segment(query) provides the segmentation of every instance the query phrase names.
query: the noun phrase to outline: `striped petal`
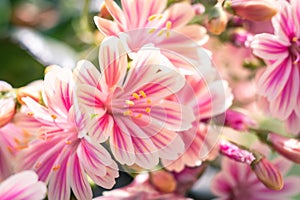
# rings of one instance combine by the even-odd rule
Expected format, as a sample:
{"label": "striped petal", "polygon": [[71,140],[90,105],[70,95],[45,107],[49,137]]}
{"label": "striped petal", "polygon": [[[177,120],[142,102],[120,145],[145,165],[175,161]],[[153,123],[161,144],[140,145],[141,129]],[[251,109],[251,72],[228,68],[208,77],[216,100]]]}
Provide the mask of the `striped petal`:
{"label": "striped petal", "polygon": [[123,81],[126,74],[127,69],[128,65],[127,60],[127,55],[125,49],[125,48],[122,43],[121,40],[116,37],[111,36],[103,40],[103,41],[100,48],[99,55],[99,61],[101,72],[104,74],[103,79],[103,83],[104,81],[103,87],[106,86],[108,91],[113,88],[119,83],[121,84]]}
{"label": "striped petal", "polygon": [[269,34],[263,33],[265,34],[259,34],[254,37],[252,42],[251,45],[252,50],[253,48],[253,53],[257,56],[264,59],[274,61],[278,59],[283,59],[287,57],[288,55],[288,46],[280,40],[275,36],[271,34]]}
{"label": "striped petal", "polygon": [[45,198],[46,194],[46,185],[38,180],[38,176],[32,171],[23,171],[10,177],[4,181],[0,184],[0,199],[3,200],[21,199],[24,200],[39,200]]}
{"label": "striped petal", "polygon": [[145,27],[146,23],[147,25],[148,19],[149,17],[155,14],[160,14],[166,6],[167,4],[167,0],[154,0],[150,1],[130,0],[121,0],[122,7],[124,11],[126,22],[127,20],[127,28],[130,30]]}
{"label": "striped petal", "polygon": [[101,146],[100,144],[95,144],[97,143],[90,142],[86,139],[82,139],[77,149],[77,154],[85,170],[93,172],[99,176],[102,176],[106,174],[106,166],[110,165],[113,162],[109,154],[106,149]]}
{"label": "striped petal", "polygon": [[123,12],[115,1],[111,0],[105,0],[105,5],[107,9],[113,18],[120,27],[126,27],[126,23],[125,16]]}
{"label": "striped petal", "polygon": [[121,31],[117,24],[114,22],[110,20],[105,19],[95,16],[94,18],[94,22],[99,30],[101,32],[106,36],[115,36]]}
{"label": "striped petal", "polygon": [[[78,62],[76,67],[73,72],[74,79],[77,84],[87,84],[91,86],[97,87],[98,85],[98,83],[101,77],[101,74],[91,62],[87,60],[82,60]],[[98,89],[100,89],[99,87]]]}
{"label": "striped petal", "polygon": [[70,184],[71,188],[77,199],[92,199],[92,191],[86,175],[82,165],[81,164],[77,155],[73,155],[70,161]]}
{"label": "striped petal", "polygon": [[54,171],[51,177],[50,178],[48,188],[48,198],[51,199],[69,199],[70,197],[71,192],[70,189],[70,172],[68,162],[68,156],[64,156],[60,161],[60,167],[58,170]]}

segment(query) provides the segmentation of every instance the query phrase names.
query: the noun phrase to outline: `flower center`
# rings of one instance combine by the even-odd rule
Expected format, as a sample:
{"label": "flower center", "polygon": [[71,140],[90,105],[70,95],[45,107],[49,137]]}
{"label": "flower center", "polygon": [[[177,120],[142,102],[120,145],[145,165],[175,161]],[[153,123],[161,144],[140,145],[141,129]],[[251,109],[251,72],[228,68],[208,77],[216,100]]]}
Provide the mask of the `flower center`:
{"label": "flower center", "polygon": [[297,37],[293,37],[292,42],[291,40],[291,45],[289,49],[290,53],[291,53],[292,59],[294,65],[298,64],[300,61],[300,42],[298,38]]}
{"label": "flower center", "polygon": [[[136,92],[131,95],[130,99],[125,100],[126,107],[128,108],[127,110],[123,112],[124,117],[125,116],[128,116],[136,118],[140,118],[144,115],[142,114],[149,114],[151,111],[151,106],[152,102],[151,99],[147,98],[147,97],[146,93],[142,90],[140,90],[137,94]],[[146,106],[143,105],[147,104],[146,105]],[[141,108],[143,109],[138,109]],[[140,105],[142,106],[139,106]]]}

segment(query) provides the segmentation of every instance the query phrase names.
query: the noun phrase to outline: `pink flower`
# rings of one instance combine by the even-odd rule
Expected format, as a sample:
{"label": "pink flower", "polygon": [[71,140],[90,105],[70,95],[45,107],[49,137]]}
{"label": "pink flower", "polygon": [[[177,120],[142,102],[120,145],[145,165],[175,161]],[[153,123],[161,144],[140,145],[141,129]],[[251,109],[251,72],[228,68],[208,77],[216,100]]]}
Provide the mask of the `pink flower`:
{"label": "pink flower", "polygon": [[290,138],[285,137],[274,133],[270,133],[268,136],[268,142],[269,140],[272,144],[274,149],[283,156],[291,160],[292,161],[297,163],[300,164],[300,141],[296,139]]}
{"label": "pink flower", "polygon": [[45,198],[46,194],[46,184],[40,181],[38,181],[38,177],[35,172],[31,171],[23,171],[11,176],[7,179],[4,181],[0,183],[0,199],[3,200],[21,199],[24,200],[41,200]]}
{"label": "pink flower", "polygon": [[225,125],[226,125],[236,130],[243,131],[249,130],[247,129],[252,126],[256,126],[256,122],[254,121],[248,116],[244,114],[237,111],[231,110],[227,110],[226,112],[225,121]]}
{"label": "pink flower", "polygon": [[27,147],[26,136],[25,138],[26,133],[23,133],[22,130],[17,127],[14,124],[10,123],[0,128],[0,182],[2,181],[11,175],[14,171],[15,166],[17,163],[17,159],[16,158],[18,154],[19,150],[20,150]]}
{"label": "pink flower", "polygon": [[183,87],[185,82],[185,78],[175,71],[171,70],[172,66],[170,62],[155,49],[150,49],[144,48],[140,50],[135,58],[131,63],[129,71],[126,73],[128,66],[127,55],[121,42],[117,37],[109,37],[101,44],[99,56],[100,69],[103,75],[102,77],[95,67],[89,61],[82,61],[76,69],[77,81],[84,85],[79,86],[77,92],[79,104],[88,112],[92,119],[90,122],[91,127],[90,132],[99,143],[105,141],[109,138],[110,148],[115,158],[122,164],[132,165],[136,164],[144,168],[150,169],[159,163],[159,158],[166,158],[175,159],[184,149],[183,143],[176,131],[186,130],[192,127],[192,123],[195,119],[191,108],[165,98],[175,93]]}
{"label": "pink flower", "polygon": [[[201,164],[203,160],[206,160],[214,147],[218,142],[219,130],[216,130],[214,123],[213,117],[223,113],[231,106],[233,98],[232,94],[227,82],[223,80],[218,80],[216,72],[212,72],[210,76],[202,77],[195,75],[186,77],[187,80],[185,86],[176,95],[183,104],[191,106],[197,119],[193,124],[193,128],[178,133],[184,142],[185,144],[185,151],[181,153],[180,158],[174,161],[169,159],[162,159],[163,165],[169,170],[174,170],[178,172],[184,169],[185,166],[193,167]],[[206,121],[212,118],[211,122],[206,124],[201,122],[201,120]]]}
{"label": "pink flower", "polygon": [[140,48],[149,43],[160,49],[162,54],[164,54],[175,66],[179,68],[185,73],[192,73],[195,67],[203,70],[211,67],[211,63],[207,54],[199,45],[204,44],[208,39],[205,28],[198,25],[187,25],[189,21],[191,21],[195,15],[195,11],[191,5],[187,3],[177,3],[166,9],[167,4],[167,0],[153,0],[149,1],[131,0],[130,1],[124,0],[121,1],[122,9],[112,0],[105,0],[105,4],[107,9],[110,13],[114,20],[113,21],[98,17],[94,18],[95,23],[100,31],[106,36],[116,36],[118,35],[126,41],[130,50],[133,52],[137,52]]}
{"label": "pink flower", "polygon": [[26,97],[21,100],[26,104],[28,110],[28,114],[19,114],[16,118],[17,124],[31,133],[36,135],[36,139],[31,142],[28,148],[23,151],[20,160],[21,164],[18,168],[25,169],[33,169],[38,175],[40,180],[48,183],[49,190],[48,195],[48,199],[70,199],[70,187],[78,199],[92,199],[92,192],[87,178],[87,174],[97,185],[107,188],[111,188],[115,184],[115,179],[118,175],[117,166],[107,151],[99,144],[90,137],[86,130],[86,116],[76,111],[73,104],[73,91],[74,85],[72,72],[68,69],[63,69],[57,66],[52,66],[45,76],[44,85],[45,94],[43,100],[45,106],[41,105],[30,97]]}
{"label": "pink flower", "polygon": [[10,84],[7,83],[3,81],[0,81],[0,127],[4,126],[5,125],[10,122],[13,117],[15,113],[15,105],[16,107],[15,100],[15,96],[13,91],[12,91],[13,89]]}
{"label": "pink flower", "polygon": [[[252,171],[250,166],[246,164],[237,162],[228,158],[224,157],[222,161],[222,170],[214,178],[212,182],[211,188],[213,193],[218,197],[217,199],[223,200],[227,199],[234,200],[251,200],[255,199],[264,200],[273,200],[290,199],[299,192],[298,187],[300,183],[300,178],[295,176],[290,176],[285,178],[285,182],[284,187],[280,190],[273,190],[269,189],[264,185],[260,181]],[[274,165],[283,173],[286,174],[292,166],[292,163],[280,157],[273,161]]]}
{"label": "pink flower", "polygon": [[264,59],[269,65],[267,68],[259,78],[257,83],[258,89],[258,93],[267,99],[270,104],[270,110],[271,114],[281,120],[286,121],[286,123],[288,130],[295,134],[299,133],[300,129],[299,123],[300,121],[300,109],[299,105],[300,95],[299,89],[300,71],[300,26],[299,22],[300,14],[300,2],[297,0],[290,0],[289,3],[281,0],[282,8],[278,14],[274,17],[272,22],[275,30],[274,34],[259,34],[255,36],[251,45],[254,54]]}

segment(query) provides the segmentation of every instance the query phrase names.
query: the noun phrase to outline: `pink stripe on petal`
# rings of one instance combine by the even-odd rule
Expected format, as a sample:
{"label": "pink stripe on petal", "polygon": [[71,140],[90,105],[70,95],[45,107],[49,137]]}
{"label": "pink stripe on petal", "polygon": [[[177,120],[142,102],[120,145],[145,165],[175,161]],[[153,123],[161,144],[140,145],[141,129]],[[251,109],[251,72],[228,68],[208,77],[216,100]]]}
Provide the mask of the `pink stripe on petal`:
{"label": "pink stripe on petal", "polygon": [[282,90],[285,86],[290,76],[291,70],[292,70],[292,66],[291,59],[285,59],[283,60],[279,60],[277,61],[268,68],[266,70],[259,79],[257,84],[258,86],[258,93],[262,95],[267,97],[269,101],[271,101],[279,95]]}
{"label": "pink stripe on petal", "polygon": [[127,134],[122,131],[122,129],[126,128],[124,126],[121,130],[118,126],[119,125],[114,124],[113,132],[110,138],[110,147],[113,154],[117,161],[121,163],[122,164],[132,165],[134,163],[135,159],[134,150],[132,141],[131,136]]}
{"label": "pink stripe on petal", "polygon": [[105,5],[108,10],[112,16],[115,21],[117,22],[120,27],[126,27],[126,22],[125,17],[123,12],[117,4],[117,3],[112,0],[105,0]]}
{"label": "pink stripe on petal", "polygon": [[123,81],[126,74],[127,68],[128,67],[126,50],[121,41],[119,38],[111,36],[103,40],[101,44],[99,55],[99,61],[101,72],[104,73],[103,79],[107,85],[108,89],[111,89],[115,87],[119,82],[120,85]]}
{"label": "pink stripe on petal", "polygon": [[[285,125],[287,129],[290,133],[292,133],[296,135],[298,135],[300,131],[299,122],[300,124],[300,116],[294,112],[292,112],[289,117],[285,120]],[[298,103],[297,105],[299,105]]]}
{"label": "pink stripe on petal", "polygon": [[279,58],[286,58],[288,55],[288,46],[280,41],[276,36],[269,34],[259,34],[254,37],[252,42],[251,45],[252,50],[253,48],[253,53],[257,56],[267,60],[276,60]]}
{"label": "pink stripe on petal", "polygon": [[298,87],[300,83],[299,80],[300,79],[299,74],[299,69],[295,67],[291,68],[291,72],[286,84],[278,97],[270,102],[270,106],[272,109],[270,110],[273,115],[280,119],[285,120],[291,113],[296,106],[297,98],[299,92],[299,88]]}
{"label": "pink stripe on petal", "polygon": [[98,29],[106,36],[111,36],[116,35],[121,31],[117,24],[114,22],[110,20],[105,19],[95,16],[94,19],[94,21]]}
{"label": "pink stripe on petal", "polygon": [[99,143],[105,142],[108,138],[110,135],[112,131],[114,122],[112,117],[108,114],[104,114],[103,116],[97,116],[92,119],[89,121],[90,125],[89,130],[89,136]]}
{"label": "pink stripe on petal", "polygon": [[77,149],[77,153],[78,157],[82,160],[80,160],[85,170],[91,171],[101,176],[105,175],[106,171],[106,167],[105,166],[109,165],[113,162],[109,154],[106,149],[105,149],[99,144],[89,142],[85,139],[82,139]]}
{"label": "pink stripe on petal", "polygon": [[[82,60],[78,62],[76,67],[73,72],[75,83],[80,84],[87,84],[91,86],[97,87],[98,85],[99,80],[101,79],[101,75],[99,71],[97,69],[90,61],[86,60]],[[100,89],[99,87],[98,89]]]}
{"label": "pink stripe on petal", "polygon": [[70,197],[71,192],[70,191],[70,178],[69,180],[70,172],[70,167],[68,164],[69,161],[68,156],[65,156],[61,159],[60,164],[60,168],[56,171],[54,171],[49,181],[48,190],[48,197],[50,200],[53,199],[53,200],[60,199],[69,199]]}
{"label": "pink stripe on petal", "polygon": [[38,181],[38,176],[32,171],[23,171],[10,177],[4,181],[0,184],[0,199],[3,200],[21,199],[24,200],[39,200],[45,198],[46,194],[46,185],[43,183]]}
{"label": "pink stripe on petal", "polygon": [[185,25],[193,19],[194,15],[195,15],[194,10],[190,4],[186,3],[176,3],[169,7],[164,13],[164,14],[167,19],[167,21],[171,21],[172,23],[172,28],[179,28]]}
{"label": "pink stripe on petal", "polygon": [[87,177],[81,165],[81,164],[77,155],[73,155],[70,161],[70,185],[77,199],[92,199],[92,192],[91,187],[87,179]]}

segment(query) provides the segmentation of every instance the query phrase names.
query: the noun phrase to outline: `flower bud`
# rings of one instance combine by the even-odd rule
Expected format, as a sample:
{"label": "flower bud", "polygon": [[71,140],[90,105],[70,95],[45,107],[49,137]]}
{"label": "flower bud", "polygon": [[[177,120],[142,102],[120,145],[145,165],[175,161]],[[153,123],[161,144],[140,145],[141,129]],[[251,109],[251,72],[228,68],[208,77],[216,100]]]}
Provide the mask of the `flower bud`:
{"label": "flower bud", "polygon": [[174,176],[172,173],[162,170],[157,171],[151,172],[151,179],[150,179],[152,184],[153,184],[155,188],[162,192],[170,193],[174,191],[175,191],[176,187],[176,181]]}
{"label": "flower bud", "polygon": [[197,4],[193,4],[192,7],[194,9],[195,13],[195,15],[202,15],[205,11],[205,7],[200,3],[195,3]]}
{"label": "flower bud", "polygon": [[251,164],[252,169],[256,175],[259,180],[268,188],[274,190],[280,190],[283,188],[284,184],[283,178],[281,173],[280,172],[270,161],[263,157],[264,158],[261,158]]}
{"label": "flower bud", "polygon": [[242,149],[235,145],[231,143],[224,140],[220,142],[220,147],[219,145],[220,150],[220,154],[221,153],[229,158],[239,162],[245,163],[249,165],[255,160],[255,157],[252,152]]}
{"label": "flower bud", "polygon": [[206,23],[206,27],[209,32],[213,34],[218,35],[222,33],[225,29],[227,25],[228,19],[227,15],[223,9],[222,8],[222,7],[217,5],[212,9],[208,15],[208,19]]}
{"label": "flower bud", "polygon": [[2,127],[11,121],[15,113],[15,105],[16,107],[14,93],[12,90],[13,89],[10,84],[7,83],[3,81],[0,81],[0,127]]}
{"label": "flower bud", "polygon": [[25,97],[29,97],[36,101],[37,102],[41,102],[42,100],[43,82],[42,80],[38,80],[18,89],[17,92],[17,99],[20,104],[23,104],[22,98]]}
{"label": "flower bud", "polygon": [[253,21],[262,21],[269,20],[277,13],[277,9],[276,5],[273,0],[226,0],[224,4],[224,8],[227,10],[231,11],[235,14],[242,18]]}
{"label": "flower bud", "polygon": [[276,134],[272,133],[271,132],[268,136],[268,141],[272,144],[274,149],[283,156],[292,161],[296,163],[300,164],[300,141],[295,139],[289,138]]}
{"label": "flower bud", "polygon": [[256,123],[248,116],[240,112],[239,112],[232,110],[227,110],[226,112],[225,121],[225,125],[229,126],[234,129],[240,131],[244,131],[248,130],[249,126],[256,126]]}

